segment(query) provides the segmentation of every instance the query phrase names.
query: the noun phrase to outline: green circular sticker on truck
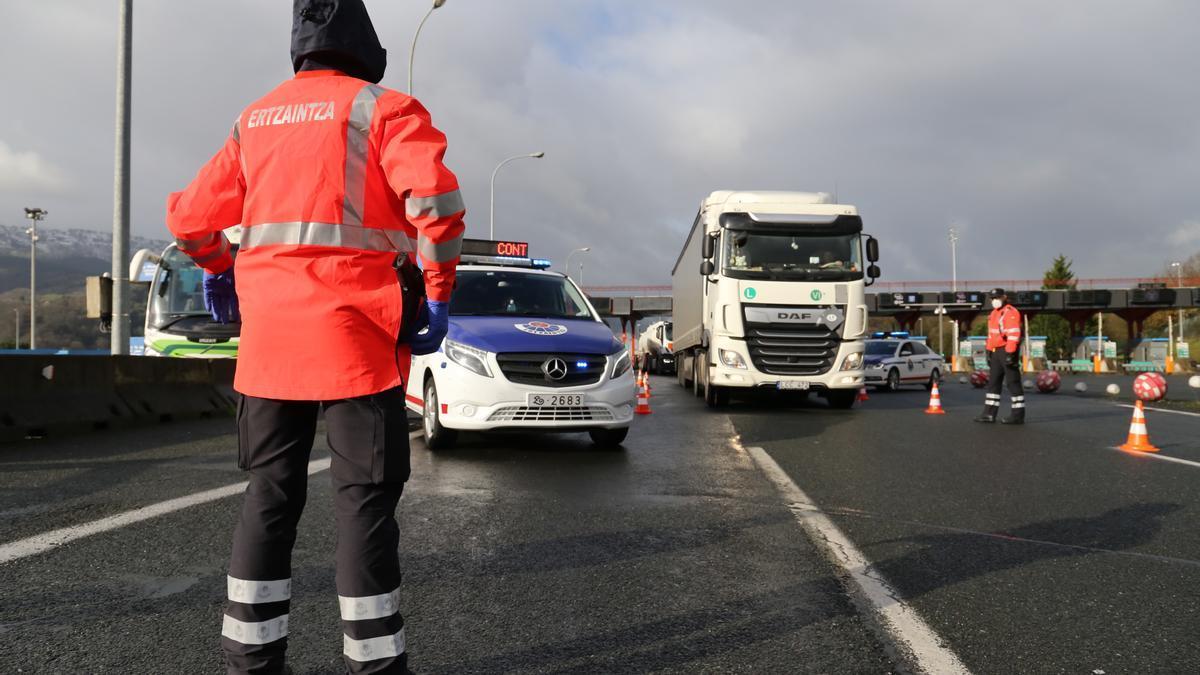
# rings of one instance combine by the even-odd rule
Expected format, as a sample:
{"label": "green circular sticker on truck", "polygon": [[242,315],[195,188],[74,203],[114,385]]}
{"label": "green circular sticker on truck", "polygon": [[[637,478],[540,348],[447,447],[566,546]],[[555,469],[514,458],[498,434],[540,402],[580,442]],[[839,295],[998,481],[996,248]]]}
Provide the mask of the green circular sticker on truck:
{"label": "green circular sticker on truck", "polygon": [[749,287],[744,290],[744,297],[751,300],[755,298],[757,294],[756,290],[752,287]]}
{"label": "green circular sticker on truck", "polygon": [[819,301],[822,299],[823,295],[822,291],[818,289],[813,289],[810,294],[811,299],[815,301]]}

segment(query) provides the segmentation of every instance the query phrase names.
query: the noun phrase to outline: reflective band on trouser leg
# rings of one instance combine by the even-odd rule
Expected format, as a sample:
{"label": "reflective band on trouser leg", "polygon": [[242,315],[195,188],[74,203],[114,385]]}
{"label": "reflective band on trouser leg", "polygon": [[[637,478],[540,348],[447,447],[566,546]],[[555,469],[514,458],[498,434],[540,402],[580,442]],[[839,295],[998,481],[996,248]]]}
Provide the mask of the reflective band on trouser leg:
{"label": "reflective band on trouser leg", "polygon": [[460,190],[456,189],[449,192],[436,195],[420,197],[410,196],[406,199],[406,214],[410,219],[430,217],[437,218],[447,217],[465,211],[465,205]]}
{"label": "reflective band on trouser leg", "polygon": [[986,399],[989,405],[992,405],[994,401],[994,405],[999,405],[1002,396],[999,394],[986,393]]}
{"label": "reflective band on trouser leg", "polygon": [[356,597],[338,596],[341,618],[348,621],[375,619],[391,616],[398,613],[400,588],[398,588],[390,593],[370,596]]}
{"label": "reflective band on trouser leg", "polygon": [[369,133],[377,107],[377,101],[385,89],[374,84],[366,84],[358,93],[352,103],[346,133],[346,154],[344,170],[344,192],[342,222],[351,225],[362,225],[365,200],[367,162],[369,150]]}
{"label": "reflective band on trouser leg", "polygon": [[411,251],[411,241],[403,231],[342,224],[292,221],[294,222],[264,223],[248,226],[242,234],[242,248],[247,249],[267,245],[304,245],[346,248],[361,250],[389,252],[406,250],[402,247],[408,244]]}
{"label": "reflective band on trouser leg", "polygon": [[434,243],[423,235],[419,235],[417,241],[417,250],[420,256],[427,261],[435,263],[451,262],[460,255],[462,246],[462,236],[443,242]]}
{"label": "reflective band on trouser leg", "polygon": [[355,661],[364,662],[401,656],[405,653],[406,642],[404,628],[392,635],[358,640],[344,635],[344,655]]}
{"label": "reflective band on trouser leg", "polygon": [[228,615],[224,616],[222,631],[222,636],[244,645],[262,645],[282,639],[288,635],[288,613],[266,621],[256,622],[243,622]]}
{"label": "reflective band on trouser leg", "polygon": [[272,580],[268,581],[254,580],[243,580],[227,575],[227,596],[230,601],[246,604],[258,604],[290,600],[290,593],[291,579]]}

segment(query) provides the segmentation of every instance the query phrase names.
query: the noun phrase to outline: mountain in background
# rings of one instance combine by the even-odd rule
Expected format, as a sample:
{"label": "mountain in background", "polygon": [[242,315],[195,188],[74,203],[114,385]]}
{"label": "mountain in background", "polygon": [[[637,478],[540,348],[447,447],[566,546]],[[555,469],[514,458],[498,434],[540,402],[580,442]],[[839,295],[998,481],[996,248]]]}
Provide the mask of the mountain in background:
{"label": "mountain in background", "polygon": [[[84,277],[98,275],[111,270],[112,232],[78,229],[57,229],[43,225],[39,229],[37,277],[38,293],[84,293]],[[26,226],[0,225],[0,292],[29,287],[29,237]],[[130,256],[139,249],[146,248],[159,252],[167,246],[168,241],[133,236],[130,245]]]}

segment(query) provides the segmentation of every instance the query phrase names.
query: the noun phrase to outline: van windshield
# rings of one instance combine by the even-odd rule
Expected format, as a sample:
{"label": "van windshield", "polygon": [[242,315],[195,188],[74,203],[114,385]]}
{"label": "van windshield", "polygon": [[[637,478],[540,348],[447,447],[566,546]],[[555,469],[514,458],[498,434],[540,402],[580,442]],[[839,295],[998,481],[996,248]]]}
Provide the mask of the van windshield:
{"label": "van windshield", "polygon": [[566,319],[593,319],[592,315],[580,292],[562,276],[515,271],[460,270],[456,274],[456,282],[451,301],[451,314],[455,316],[513,316]]}

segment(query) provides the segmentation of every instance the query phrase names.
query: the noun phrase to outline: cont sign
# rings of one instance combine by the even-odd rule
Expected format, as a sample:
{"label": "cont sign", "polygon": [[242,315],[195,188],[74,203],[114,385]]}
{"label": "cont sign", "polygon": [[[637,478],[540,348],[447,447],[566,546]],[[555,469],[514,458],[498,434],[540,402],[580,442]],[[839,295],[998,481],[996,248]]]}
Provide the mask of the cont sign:
{"label": "cont sign", "polygon": [[462,246],[462,255],[512,257],[524,258],[528,257],[528,243],[513,241],[499,241],[468,239],[464,239]]}

